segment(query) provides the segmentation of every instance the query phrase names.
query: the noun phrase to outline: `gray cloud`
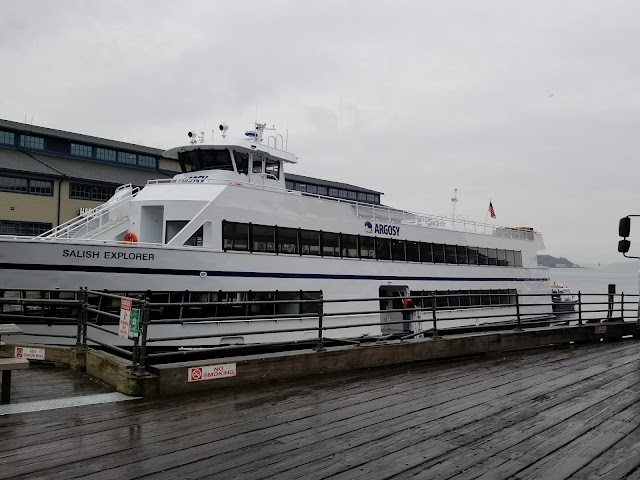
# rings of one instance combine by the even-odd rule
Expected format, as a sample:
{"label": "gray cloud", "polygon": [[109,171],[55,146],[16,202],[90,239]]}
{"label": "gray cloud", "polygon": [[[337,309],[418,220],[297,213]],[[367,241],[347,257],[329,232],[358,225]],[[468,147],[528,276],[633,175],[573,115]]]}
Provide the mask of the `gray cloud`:
{"label": "gray cloud", "polygon": [[403,1],[399,2],[189,1],[86,2],[62,0],[58,1],[5,2],[0,19],[0,88],[0,117],[68,130],[164,148],[183,142],[187,129],[208,129],[224,120],[238,133],[250,127],[255,117],[289,131],[289,148],[301,157],[294,172],[349,182],[386,192],[386,204],[431,213],[449,213],[452,188],[459,188],[458,212],[483,222],[490,197],[501,225],[531,225],[544,233],[548,253],[585,263],[616,261],[617,219],[636,210],[640,197],[634,181],[640,172],[635,156],[640,146],[635,128],[638,123],[640,65],[636,51],[640,38],[636,23],[640,7],[631,1],[535,2],[531,4],[502,0],[478,2]]}

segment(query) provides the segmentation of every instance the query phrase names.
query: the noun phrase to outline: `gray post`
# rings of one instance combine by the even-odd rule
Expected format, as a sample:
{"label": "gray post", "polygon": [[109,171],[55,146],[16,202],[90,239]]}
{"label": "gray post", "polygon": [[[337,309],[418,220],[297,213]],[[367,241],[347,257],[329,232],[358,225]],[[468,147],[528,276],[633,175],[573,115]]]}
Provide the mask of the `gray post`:
{"label": "gray post", "polygon": [[78,295],[78,300],[77,323],[76,348],[79,349],[82,347],[82,331],[83,317],[85,310],[83,289],[81,286]]}
{"label": "gray post", "polygon": [[432,338],[438,338],[439,336],[437,328],[437,324],[436,303],[436,299],[435,295],[431,295],[431,307],[432,315],[433,327],[433,331]]}
{"label": "gray post", "polygon": [[516,289],[515,300],[516,312],[517,318],[517,322],[516,331],[522,331],[521,318],[520,306],[519,301],[519,295],[517,290]]}
{"label": "gray post", "polygon": [[581,295],[581,291],[578,291],[578,325],[581,326],[583,325],[582,316],[582,306]]}
{"label": "gray post", "polygon": [[621,316],[621,321],[625,322],[624,321],[624,292],[621,292],[621,304],[620,308]]}
{"label": "gray post", "polygon": [[318,334],[317,343],[315,349],[317,351],[324,351],[323,340],[323,299],[322,296],[318,306]]}
{"label": "gray post", "polygon": [[614,284],[609,284],[608,287],[608,305],[607,318],[611,318],[613,313],[614,308],[614,304],[616,289],[616,285]]}
{"label": "gray post", "polygon": [[140,352],[139,365],[137,373],[139,375],[147,375],[145,366],[146,362],[146,353],[147,333],[148,327],[150,320],[150,313],[149,298],[147,297],[144,302],[143,306],[142,317],[140,332]]}

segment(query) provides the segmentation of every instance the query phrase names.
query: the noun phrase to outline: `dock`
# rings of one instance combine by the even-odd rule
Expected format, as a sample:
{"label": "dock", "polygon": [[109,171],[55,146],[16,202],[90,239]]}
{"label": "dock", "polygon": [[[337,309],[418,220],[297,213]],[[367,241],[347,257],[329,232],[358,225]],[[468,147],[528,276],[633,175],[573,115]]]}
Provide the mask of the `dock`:
{"label": "dock", "polygon": [[[640,341],[630,338],[621,341],[559,347],[461,359],[415,363],[195,393],[10,414],[0,416],[0,474],[1,478],[168,479],[383,479],[390,478],[465,479],[535,478],[552,479],[602,478],[607,479],[640,479],[640,374]],[[105,394],[111,387],[67,370],[35,368],[15,372],[13,406],[60,396]]]}

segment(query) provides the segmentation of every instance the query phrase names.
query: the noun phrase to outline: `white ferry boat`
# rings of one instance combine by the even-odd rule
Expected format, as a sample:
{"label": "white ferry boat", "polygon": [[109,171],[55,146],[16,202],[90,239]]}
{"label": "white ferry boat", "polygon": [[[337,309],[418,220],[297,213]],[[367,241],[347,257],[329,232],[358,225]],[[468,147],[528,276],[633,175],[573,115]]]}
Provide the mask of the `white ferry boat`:
{"label": "white ferry boat", "polygon": [[[291,315],[279,320],[188,322],[156,328],[163,336],[202,335],[218,331],[230,335],[192,344],[249,343],[301,340],[316,337],[317,319],[295,317],[303,313],[313,313],[317,307],[296,300],[362,298],[358,303],[325,303],[324,312],[341,314],[324,318],[328,337],[360,337],[403,332],[401,313],[351,313],[399,308],[399,301],[370,299],[385,297],[454,294],[437,300],[438,318],[465,317],[461,320],[439,323],[439,327],[470,325],[516,318],[515,291],[524,294],[549,294],[548,269],[537,266],[537,251],[545,249],[541,235],[529,228],[509,228],[446,217],[411,212],[373,204],[287,190],[283,166],[297,162],[296,155],[262,142],[266,125],[259,124],[242,139],[233,142],[226,137],[226,125],[221,125],[222,138],[208,143],[190,133],[190,143],[164,152],[164,156],[178,161],[183,172],[170,179],[150,181],[140,190],[124,184],[108,202],[38,237],[0,237],[0,290],[77,289],[81,287],[118,292],[163,292],[168,300],[224,302],[207,310],[206,317],[272,314]],[[523,297],[522,315],[552,315],[547,297]],[[430,328],[431,311],[416,314],[412,331]],[[292,300],[292,304],[237,306],[238,301]],[[24,325],[25,331],[49,331],[45,324]],[[268,333],[275,329],[298,328],[294,333]],[[415,299],[416,307],[430,307],[429,300]],[[234,332],[268,332],[234,337]],[[503,316],[490,320],[482,317],[495,313]]]}

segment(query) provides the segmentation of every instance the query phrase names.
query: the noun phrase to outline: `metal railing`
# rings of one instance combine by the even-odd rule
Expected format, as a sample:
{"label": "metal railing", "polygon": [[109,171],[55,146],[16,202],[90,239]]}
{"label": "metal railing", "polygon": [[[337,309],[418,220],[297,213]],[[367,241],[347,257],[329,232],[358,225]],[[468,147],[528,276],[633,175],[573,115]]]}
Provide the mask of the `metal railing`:
{"label": "metal railing", "polygon": [[[139,191],[138,187],[133,188],[131,184],[119,186],[112,198],[105,203],[60,225],[57,226],[46,232],[33,238],[38,240],[69,239],[75,238],[76,234],[84,229],[86,234],[100,229],[111,222],[117,221],[119,223],[123,218],[109,219],[109,214],[116,209],[122,206],[136,196]],[[117,197],[114,196],[124,190],[130,190]],[[91,227],[96,222],[97,226]]]}
{"label": "metal railing", "polygon": [[[463,217],[450,217],[413,212],[349,199],[345,199],[287,189],[280,184],[282,188],[228,179],[199,179],[198,183],[189,183],[189,185],[220,185],[239,186],[264,190],[285,194],[301,195],[316,198],[327,201],[348,204],[352,208],[354,215],[358,218],[389,223],[403,224],[421,227],[442,229],[531,241],[535,240],[535,232],[530,228],[509,227],[499,226],[467,220]],[[182,179],[159,179],[147,181],[147,185],[183,185],[187,182]]]}
{"label": "metal railing", "polygon": [[[71,340],[79,350],[97,346],[130,361],[130,370],[137,375],[147,375],[146,366],[172,358],[202,357],[215,352],[239,351],[256,348],[256,343],[244,343],[244,339],[266,335],[311,333],[314,337],[303,337],[288,341],[263,341],[259,345],[275,348],[306,347],[321,351],[329,344],[359,344],[394,339],[402,341],[417,337],[436,339],[443,335],[481,330],[510,329],[515,331],[564,323],[579,325],[612,321],[640,321],[638,310],[638,295],[577,293],[573,310],[553,315],[551,311],[554,305],[567,307],[571,302],[552,302],[550,293],[526,294],[516,292],[464,293],[431,294],[411,297],[415,306],[409,311],[398,306],[399,297],[380,297],[327,299],[321,298],[305,299],[235,301],[187,301],[171,302],[151,301],[161,295],[177,292],[123,292],[93,291],[82,288],[78,290],[0,290],[0,321],[40,327],[25,336],[51,338],[56,341]],[[130,299],[133,307],[140,310],[140,334],[129,338],[119,335],[120,308],[123,298]],[[379,333],[367,336],[329,335],[340,330],[366,329],[368,326]],[[179,329],[163,334],[162,327],[204,326],[204,330],[193,334],[178,334]],[[219,307],[244,308],[244,315],[208,315]],[[180,308],[179,318],[158,316],[165,308]],[[248,314],[251,307],[270,307],[274,313],[254,315]],[[220,344],[222,338],[243,339],[243,345]],[[309,312],[293,314],[279,311],[293,306]],[[391,318],[382,323],[383,315],[408,314],[411,318]],[[187,342],[191,345],[179,351],[166,345],[180,345]],[[382,301],[394,308],[362,308],[373,305],[381,307]],[[451,326],[461,320],[469,325]],[[403,331],[408,323],[412,331]],[[66,327],[65,331],[53,328],[62,326]]]}

